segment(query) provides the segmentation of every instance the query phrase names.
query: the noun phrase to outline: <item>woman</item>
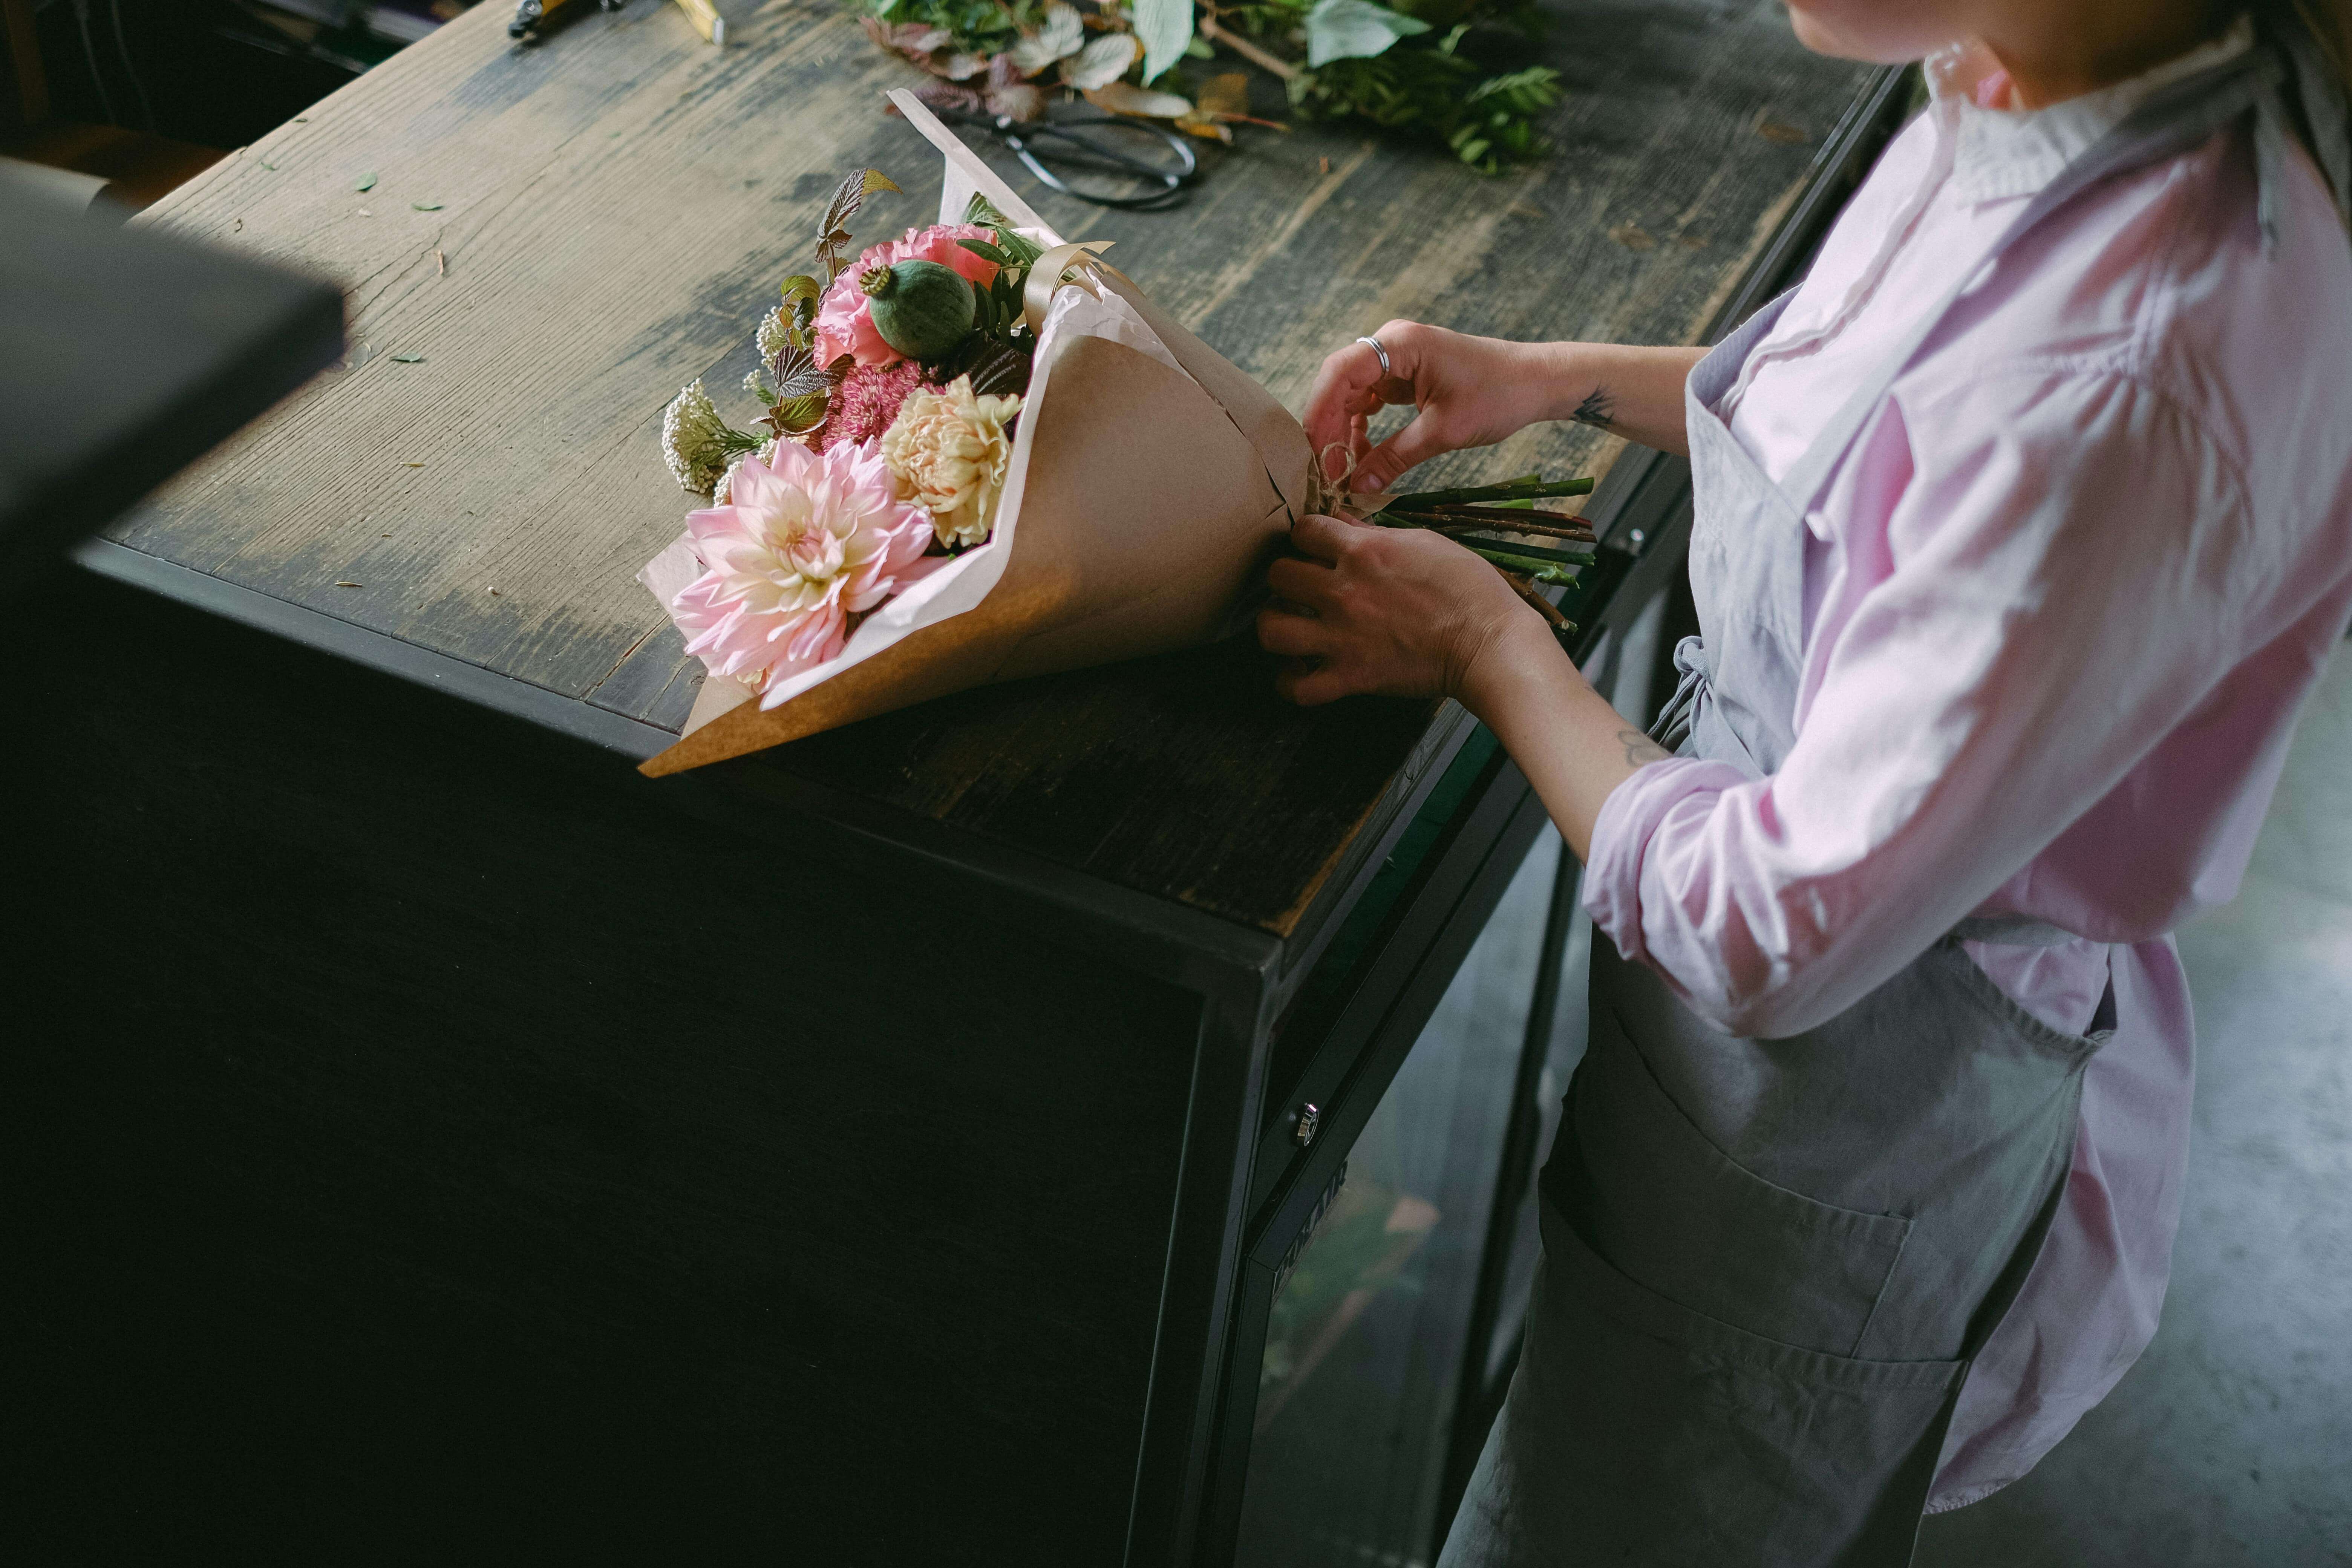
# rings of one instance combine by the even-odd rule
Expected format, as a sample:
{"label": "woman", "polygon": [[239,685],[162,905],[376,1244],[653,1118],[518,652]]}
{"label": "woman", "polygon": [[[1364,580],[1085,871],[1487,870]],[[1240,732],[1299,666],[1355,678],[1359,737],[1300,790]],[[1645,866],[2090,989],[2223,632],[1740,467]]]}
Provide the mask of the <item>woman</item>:
{"label": "woman", "polygon": [[[1495,442],[1535,419],[1574,417],[1692,458],[1696,510],[1689,566],[1703,633],[1676,652],[1685,680],[1654,742],[1615,715],[1486,564],[1435,535],[1302,520],[1259,631],[1301,703],[1366,690],[1458,696],[1509,748],[1586,868],[1583,897],[1595,922],[1591,1041],[1542,1183],[1545,1266],[1519,1370],[1445,1548],[1444,1565],[1561,1563],[1906,1563],[1922,1512],[1969,1503],[2025,1472],[2125,1371],[2152,1335],[2179,1210],[2190,1089],[2191,1013],[2169,931],[2193,910],[2232,896],[2304,698],[2352,615],[2352,297],[2339,17],[2284,0],[1790,0],[1809,47],[1875,62],[1927,58],[1935,97],[1855,196],[1805,282],[1714,352],[1498,342],[1399,321],[1329,358],[1308,404],[1309,437],[1370,489],[1439,452]],[[1367,419],[1406,402],[1416,416],[1376,446]]]}

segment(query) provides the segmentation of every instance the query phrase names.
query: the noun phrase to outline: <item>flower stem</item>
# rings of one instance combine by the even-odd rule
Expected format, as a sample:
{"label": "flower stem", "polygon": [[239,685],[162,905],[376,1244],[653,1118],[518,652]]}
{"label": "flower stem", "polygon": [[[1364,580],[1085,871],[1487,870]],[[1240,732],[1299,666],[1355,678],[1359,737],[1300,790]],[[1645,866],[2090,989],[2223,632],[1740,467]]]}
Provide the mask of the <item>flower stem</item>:
{"label": "flower stem", "polygon": [[1579,624],[1565,616],[1551,601],[1542,595],[1528,578],[1498,567],[1497,572],[1523,601],[1537,610],[1546,620],[1560,647],[1574,658],[1573,638]]}
{"label": "flower stem", "polygon": [[1425,514],[1416,511],[1412,515],[1428,515],[1444,520],[1436,525],[1446,529],[1482,528],[1597,544],[1597,534],[1580,519],[1546,520],[1546,514],[1473,508],[1439,507]]}
{"label": "flower stem", "polygon": [[[1476,537],[1479,533],[1508,531],[1510,525],[1479,524],[1465,525],[1416,520],[1411,517],[1391,521],[1385,510],[1377,519],[1383,526],[1419,528],[1438,533],[1490,558],[1498,552],[1514,554],[1520,558],[1575,568],[1594,559],[1596,549],[1570,550],[1517,541],[1491,540]],[[1589,541],[1570,538],[1570,542],[1589,544]]]}
{"label": "flower stem", "polygon": [[1475,554],[1507,572],[1517,573],[1540,582],[1563,584],[1576,581],[1576,564],[1565,565],[1503,551],[1480,548],[1474,544],[1465,544]]}
{"label": "flower stem", "polygon": [[1389,508],[1423,509],[1440,504],[1517,500],[1591,494],[1596,482],[1590,477],[1560,481],[1515,481],[1500,484],[1408,493],[1393,496]]}
{"label": "flower stem", "polygon": [[1251,41],[1222,26],[1210,13],[1204,11],[1199,21],[1198,30],[1202,37],[1213,43],[1223,43],[1238,54],[1286,82],[1300,75],[1299,67],[1275,55]]}

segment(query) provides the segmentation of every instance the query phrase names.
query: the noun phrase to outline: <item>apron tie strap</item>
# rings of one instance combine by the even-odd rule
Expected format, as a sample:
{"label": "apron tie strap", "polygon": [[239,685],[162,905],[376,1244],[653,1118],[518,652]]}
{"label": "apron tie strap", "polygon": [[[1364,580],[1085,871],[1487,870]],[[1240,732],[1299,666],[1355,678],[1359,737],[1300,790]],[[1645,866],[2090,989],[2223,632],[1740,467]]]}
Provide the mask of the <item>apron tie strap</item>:
{"label": "apron tie strap", "polygon": [[2294,118],[2275,84],[2268,84],[2259,109],[2279,135],[2297,134],[2313,156],[2340,213],[2352,215],[2352,131],[2348,131],[2346,89],[2342,79],[2294,7],[2281,7],[2278,15],[2264,18],[2264,31],[2284,62],[2286,85],[2292,91]]}
{"label": "apron tie strap", "polygon": [[1689,738],[1696,719],[1699,704],[1710,692],[1710,679],[1703,637],[1691,635],[1679,640],[1673,658],[1678,675],[1677,687],[1648,730],[1649,736],[1670,752],[1679,752]]}

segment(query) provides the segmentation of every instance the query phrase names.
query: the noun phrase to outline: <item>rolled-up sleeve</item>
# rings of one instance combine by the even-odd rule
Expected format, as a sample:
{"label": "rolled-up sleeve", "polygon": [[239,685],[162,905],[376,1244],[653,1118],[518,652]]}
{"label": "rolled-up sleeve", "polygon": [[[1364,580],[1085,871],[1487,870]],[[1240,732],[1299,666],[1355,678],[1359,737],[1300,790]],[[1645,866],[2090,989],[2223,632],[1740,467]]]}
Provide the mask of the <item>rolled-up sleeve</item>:
{"label": "rolled-up sleeve", "polygon": [[[1882,983],[2008,882],[2212,694],[2219,677],[2247,650],[2244,628],[2277,616],[2292,591],[2291,561],[2251,535],[2240,478],[2193,421],[2159,390],[2123,374],[2061,374],[2030,367],[1988,374],[1916,409],[1895,398],[1850,461],[1899,476],[1878,516],[1848,516],[1807,644],[1794,745],[1776,773],[1757,780],[1724,762],[1680,757],[1642,768],[1611,795],[1595,823],[1582,898],[1597,926],[1627,957],[1650,963],[1697,1013],[1735,1034],[1782,1037],[1832,1017]],[[1830,493],[1831,505],[1873,486],[1849,472]]]}

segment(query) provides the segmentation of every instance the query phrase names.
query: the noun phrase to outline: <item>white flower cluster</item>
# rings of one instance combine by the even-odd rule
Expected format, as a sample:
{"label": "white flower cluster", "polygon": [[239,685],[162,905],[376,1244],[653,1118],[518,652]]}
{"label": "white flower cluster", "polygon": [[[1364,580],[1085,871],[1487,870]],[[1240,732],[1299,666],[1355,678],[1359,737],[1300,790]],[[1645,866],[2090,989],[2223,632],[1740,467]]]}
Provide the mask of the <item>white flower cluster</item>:
{"label": "white flower cluster", "polygon": [[771,310],[761,320],[756,331],[756,343],[763,363],[772,363],[778,355],[789,347],[784,307],[779,306]]}
{"label": "white flower cluster", "polygon": [[735,434],[724,422],[698,378],[682,390],[665,410],[663,419],[663,445],[666,462],[680,487],[706,495],[721,478],[739,446],[730,439]]}

